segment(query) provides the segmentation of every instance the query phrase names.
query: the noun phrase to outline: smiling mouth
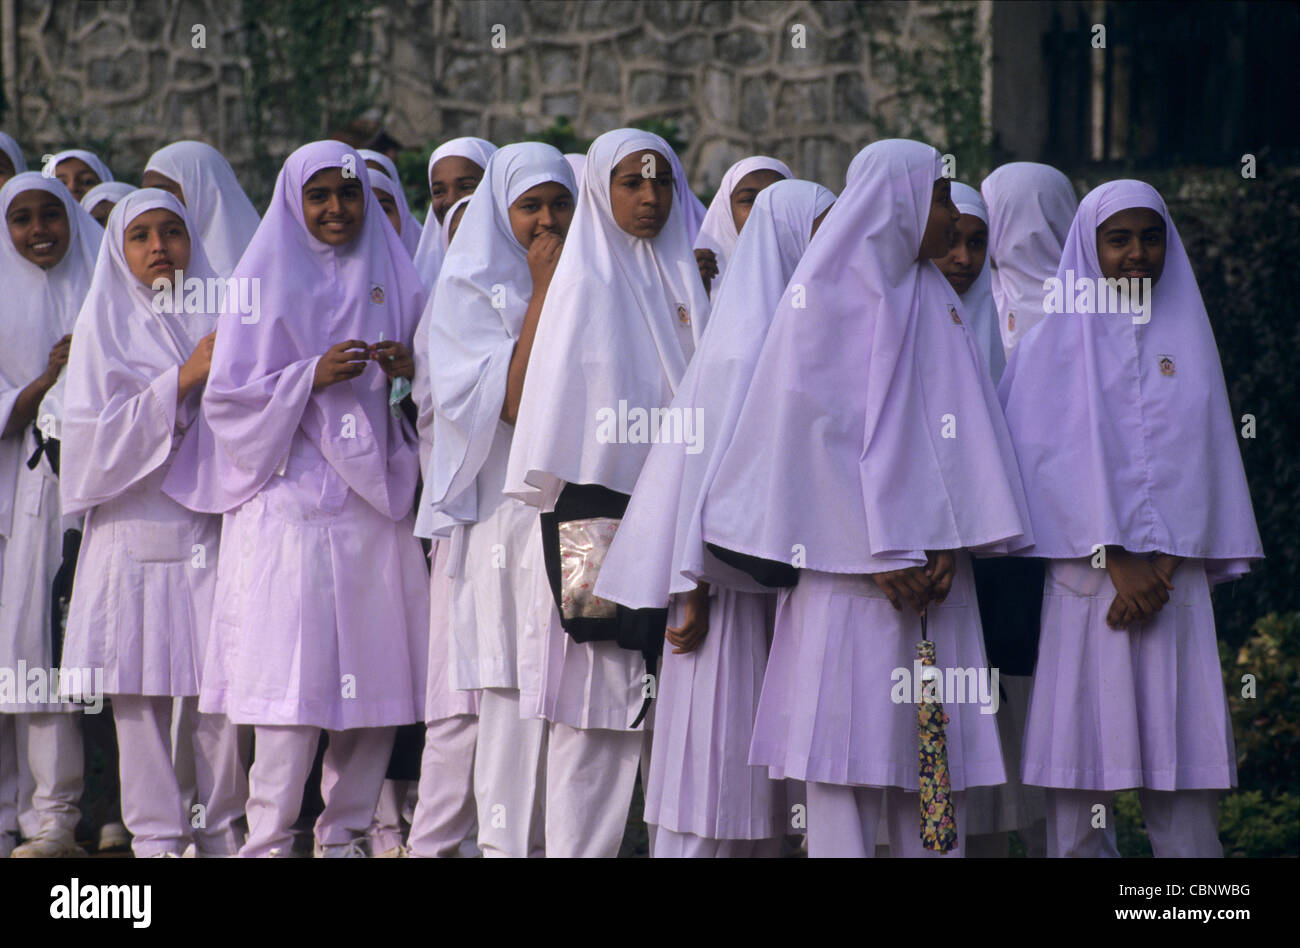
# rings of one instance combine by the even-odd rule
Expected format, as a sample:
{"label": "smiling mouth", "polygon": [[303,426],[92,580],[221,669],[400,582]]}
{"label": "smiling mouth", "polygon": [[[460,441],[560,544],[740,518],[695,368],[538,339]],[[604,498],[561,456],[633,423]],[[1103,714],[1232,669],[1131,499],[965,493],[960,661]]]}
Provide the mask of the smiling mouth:
{"label": "smiling mouth", "polygon": [[327,230],[341,232],[347,228],[349,221],[344,221],[334,220],[332,221],[326,221],[322,222],[322,227]]}
{"label": "smiling mouth", "polygon": [[39,254],[49,253],[55,246],[55,241],[32,243],[28,245],[30,250],[34,253]]}

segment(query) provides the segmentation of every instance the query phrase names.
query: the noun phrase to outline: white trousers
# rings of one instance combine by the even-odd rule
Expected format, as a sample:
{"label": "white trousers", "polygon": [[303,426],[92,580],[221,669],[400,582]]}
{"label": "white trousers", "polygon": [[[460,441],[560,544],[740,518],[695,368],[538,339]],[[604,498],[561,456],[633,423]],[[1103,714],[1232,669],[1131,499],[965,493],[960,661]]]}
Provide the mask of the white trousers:
{"label": "white trousers", "polygon": [[[1158,858],[1222,858],[1223,850],[1218,835],[1218,790],[1153,791],[1144,788],[1139,790],[1139,800],[1154,855]],[[1116,843],[1115,817],[1112,791],[1049,789],[1047,793],[1047,855],[1052,858],[1116,858],[1120,856]],[[1102,827],[1095,826],[1103,814],[1105,819]]]}
{"label": "white trousers", "polygon": [[472,715],[461,715],[428,723],[421,763],[418,798],[408,838],[408,845],[413,856],[431,858],[456,856],[474,852],[471,836],[475,830],[476,812],[474,785],[479,719]]}
{"label": "white trousers", "polygon": [[35,783],[30,802],[36,819],[25,819],[22,834],[28,838],[53,839],[73,842],[80,815],[78,807],[83,789],[84,759],[79,712],[38,712],[34,713],[0,713],[0,836],[14,837],[19,829],[21,761]]}
{"label": "white trousers", "polygon": [[[247,815],[249,830],[248,840],[239,852],[240,857],[292,856],[292,827],[301,810],[305,783],[313,763],[321,729],[315,727],[257,725],[254,729],[254,762],[250,770]],[[395,726],[329,731],[329,743],[323,759],[321,790],[325,807],[313,828],[317,845],[341,845],[365,835],[373,818],[395,738]]]}
{"label": "white trousers", "polygon": [[[183,698],[182,724],[176,733],[178,745],[188,745],[188,751],[181,756],[190,763],[178,772],[172,741],[174,700],[171,696],[116,695],[112,697],[118,742],[123,822],[132,835],[132,851],[138,859],[165,853],[182,854],[192,840],[200,853],[211,855],[232,855],[240,848],[240,833],[233,824],[242,813],[247,794],[247,781],[238,757],[236,730],[223,715],[198,714],[194,697]],[[192,768],[195,798],[183,784],[184,770]]]}
{"label": "white trousers", "polygon": [[773,858],[780,855],[782,842],[780,837],[761,839],[715,839],[672,831],[660,826],[651,826],[650,830],[653,843],[651,850],[653,858]]}
{"label": "white trousers", "polygon": [[808,855],[812,858],[864,858],[876,856],[877,831],[883,814],[887,822],[892,856],[908,858],[938,858],[961,857],[965,855],[964,818],[965,792],[952,793],[958,833],[958,846],[948,854],[941,854],[922,848],[919,832],[919,794],[900,789],[837,785],[809,782],[807,786]]}
{"label": "white trousers", "polygon": [[474,791],[477,805],[478,845],[485,858],[539,858],[545,856],[544,789],[546,782],[545,757],[547,745],[547,722],[541,719],[520,719],[520,691],[512,689],[484,689],[481,693],[474,764]]}
{"label": "white trousers", "polygon": [[548,858],[612,858],[617,856],[624,835],[638,769],[648,774],[650,743],[649,734],[643,730],[579,729],[553,722],[548,725],[546,764],[546,800],[545,823],[546,854]]}

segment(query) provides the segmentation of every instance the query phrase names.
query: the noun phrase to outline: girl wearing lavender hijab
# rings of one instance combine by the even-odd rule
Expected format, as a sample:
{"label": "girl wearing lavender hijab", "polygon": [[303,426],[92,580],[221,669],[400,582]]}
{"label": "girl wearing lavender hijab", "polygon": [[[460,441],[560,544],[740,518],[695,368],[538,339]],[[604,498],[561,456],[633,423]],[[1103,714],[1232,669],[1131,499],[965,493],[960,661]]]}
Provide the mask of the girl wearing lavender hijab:
{"label": "girl wearing lavender hijab", "polygon": [[161,312],[154,288],[156,280],[175,281],[180,272],[203,279],[215,277],[181,203],[165,191],[141,188],[116,205],[77,326],[64,403],[60,488],[65,514],[87,513],[68,621],[64,665],[105,669],[104,690],[112,696],[120,753],[123,814],[136,856],[180,856],[193,840],[200,855],[233,855],[241,842],[233,825],[243,810],[247,789],[234,729],[221,715],[184,715],[179,741],[193,742],[199,803],[206,812],[198,830],[172,763],[171,730],[172,696],[184,696],[187,705],[196,705],[218,563],[220,518],[184,509],[159,489],[183,440],[193,431],[214,342],[215,312],[174,312],[171,298]]}
{"label": "girl wearing lavender hijab", "polygon": [[255,726],[256,755],[249,776],[248,837],[243,856],[290,855],[291,832],[321,729],[330,731],[321,780],[325,807],[315,826],[316,852],[324,856],[361,855],[359,841],[371,823],[397,725],[419,722],[423,715],[428,632],[428,576],[410,516],[418,473],[416,435],[397,405],[402,383],[413,371],[408,345],[425,296],[406,254],[374,198],[359,154],[339,141],[305,144],[285,160],[269,208],[233,278],[260,281],[260,311],[249,314],[225,304],[202,406],[207,436],[187,441],[163,488],[190,508],[225,513],[212,631],[204,667],[199,709]]}
{"label": "girl wearing lavender hijab", "polygon": [[981,184],[981,193],[987,205],[992,292],[999,315],[999,329],[1007,358],[1023,336],[1043,318],[1043,281],[1054,276],[1068,230],[1078,204],[1074,189],[1064,174],[1049,165],[1030,162],[1014,162],[996,168]]}
{"label": "girl wearing lavender hijab", "polygon": [[916,141],[875,142],[855,158],[846,188],[796,269],[776,312],[733,432],[703,505],[702,539],[726,550],[801,567],[797,585],[780,595],[772,647],[755,722],[749,762],[769,769],[770,777],[807,780],[809,855],[872,856],[882,807],[888,799],[889,837],[896,853],[921,856],[917,713],[912,680],[922,610],[941,663],[983,680],[983,688],[946,702],[948,763],[956,809],[957,855],[963,854],[964,790],[1005,780],[986,666],[967,550],[1017,548],[1028,543],[1028,519],[1012,448],[981,356],[965,324],[959,299],[932,261],[948,252],[957,216],[937,150]]}
{"label": "girl wearing lavender hijab", "polygon": [[664,139],[649,132],[623,128],[598,137],[589,150],[575,216],[538,319],[505,476],[505,491],[545,510],[541,562],[532,571],[553,596],[519,644],[522,713],[547,719],[546,856],[615,856],[622,838],[639,762],[648,747],[645,718],[665,629],[665,609],[631,610],[588,596],[593,574],[650,449],[646,432],[620,437],[618,419],[665,409],[680,382],[709,308],[683,215],[688,192],[679,161]]}
{"label": "girl wearing lavender hijab", "polygon": [[447,253],[430,306],[429,349],[435,417],[430,479],[424,502],[433,504],[432,533],[450,538],[452,687],[481,693],[475,775],[480,848],[486,856],[536,857],[544,853],[542,813],[546,722],[535,718],[521,720],[519,638],[534,633],[528,626],[551,605],[528,555],[541,539],[537,508],[501,493],[516,419],[538,322],[574,212],[572,172],[559,150],[543,143],[519,143],[495,151]]}
{"label": "girl wearing lavender hijab", "polygon": [[211,146],[197,141],[180,141],[160,149],[149,158],[141,180],[144,187],[158,188],[170,192],[187,208],[212,267],[219,276],[230,275],[260,223],[257,212],[240,185],[229,163],[221,153]]}
{"label": "girl wearing lavender hijab", "polygon": [[708,208],[694,243],[695,252],[707,290],[711,289],[735,248],[741,230],[753,207],[757,194],[775,182],[792,177],[789,167],[779,160],[763,156],[751,156],[735,163],[725,172],[718,190]]}
{"label": "girl wearing lavender hijab", "polygon": [[473,192],[483,177],[488,159],[497,150],[495,145],[483,139],[471,137],[463,137],[447,141],[434,150],[430,157],[427,170],[431,197],[429,211],[414,259],[415,268],[427,290],[431,291],[437,279],[444,250],[436,223],[441,224],[452,204]]}
{"label": "girl wearing lavender hijab", "polygon": [[46,394],[59,382],[68,358],[74,321],[91,282],[102,231],[59,182],[35,172],[23,172],[10,179],[0,190],[0,210],[8,230],[0,242],[0,280],[7,298],[21,302],[6,309],[4,342],[0,347],[0,668],[9,673],[0,693],[0,853],[13,850],[18,823],[18,754],[23,752],[36,785],[33,801],[38,823],[24,828],[28,841],[13,852],[28,857],[83,855],[74,838],[83,778],[82,740],[74,705],[59,702],[56,686],[33,696],[26,679],[16,680],[19,668],[48,670],[59,666],[59,647],[51,633],[51,587],[61,561],[62,518],[59,506],[56,459],[45,449],[52,425],[39,409]]}
{"label": "girl wearing lavender hijab", "polygon": [[705,547],[699,531],[700,505],[719,458],[718,443],[735,423],[774,310],[799,259],[835,198],[830,191],[809,181],[779,181],[759,194],[712,302],[710,324],[669,409],[691,427],[692,441],[663,442],[652,448],[597,582],[596,595],[635,608],[663,608],[673,593],[675,612],[658,691],[655,735],[645,790],[645,819],[651,826],[654,857],[737,857],[775,855],[786,827],[786,801],[781,782],[771,781],[763,768],[749,766],[748,750],[770,642],[774,592],[717,560]]}
{"label": "girl wearing lavender hijab", "polygon": [[1069,231],[1056,277],[1070,294],[1084,281],[1145,281],[1149,321],[1080,299],[1073,313],[1051,315],[1022,340],[1010,360],[1000,391],[1022,468],[1036,475],[1027,485],[1037,556],[1049,558],[1042,617],[1042,637],[1027,724],[1022,769],[1025,783],[1047,787],[1049,856],[1117,856],[1113,818],[1094,829],[1096,805],[1108,808],[1114,790],[1137,788],[1155,856],[1222,856],[1217,827],[1218,792],[1236,785],[1234,749],[1210,599],[1210,586],[1243,575],[1262,554],[1214,336],[1186,253],[1161,195],[1143,181],[1121,180],[1102,185],[1083,198]]}

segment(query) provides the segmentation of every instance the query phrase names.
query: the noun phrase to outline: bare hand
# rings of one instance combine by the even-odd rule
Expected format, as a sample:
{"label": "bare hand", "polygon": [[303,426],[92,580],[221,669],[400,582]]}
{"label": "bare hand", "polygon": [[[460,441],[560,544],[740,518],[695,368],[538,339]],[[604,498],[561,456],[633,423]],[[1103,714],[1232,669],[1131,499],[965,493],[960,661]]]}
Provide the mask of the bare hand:
{"label": "bare hand", "polygon": [[709,584],[702,583],[686,595],[683,624],[676,628],[670,627],[666,629],[666,640],[675,647],[673,654],[682,654],[692,652],[702,644],[708,632],[709,624]]}
{"label": "bare hand", "polygon": [[48,362],[44,375],[51,385],[56,381],[62,369],[68,363],[72,336],[68,334],[63,336],[52,348],[49,353]]}
{"label": "bare hand", "polygon": [[358,377],[364,370],[369,360],[369,346],[361,340],[352,339],[331,346],[318,360],[313,379],[313,391],[317,391],[334,384]]}
{"label": "bare hand", "polygon": [[927,551],[927,562],[925,570],[932,583],[931,599],[936,603],[942,603],[948,594],[955,576],[955,556],[953,551]]}
{"label": "bare hand", "polygon": [[711,283],[717,276],[719,272],[715,251],[704,248],[694,250],[695,259],[707,293],[711,290]]}
{"label": "bare hand", "polygon": [[178,379],[178,395],[182,398],[199,385],[205,383],[210,372],[216,333],[215,331],[206,335],[198,342],[189,358],[180,368]]}
{"label": "bare hand", "polygon": [[563,248],[563,239],[555,234],[547,232],[536,236],[529,247],[526,258],[533,286],[534,294],[548,287],[557,265]]}
{"label": "bare hand", "polygon": [[414,361],[409,349],[402,343],[394,340],[376,343],[370,347],[370,358],[379,364],[389,379],[402,377],[412,381],[414,372]]}
{"label": "bare hand", "polygon": [[1107,613],[1107,622],[1112,628],[1121,629],[1154,616],[1169,599],[1168,591],[1173,588],[1171,582],[1144,557],[1130,553],[1118,547],[1108,547],[1106,553],[1106,568],[1116,591],[1116,597]]}
{"label": "bare hand", "polygon": [[914,566],[886,572],[868,574],[885,594],[896,610],[901,610],[904,601],[919,614],[923,613],[932,595],[933,583],[930,575],[925,568]]}

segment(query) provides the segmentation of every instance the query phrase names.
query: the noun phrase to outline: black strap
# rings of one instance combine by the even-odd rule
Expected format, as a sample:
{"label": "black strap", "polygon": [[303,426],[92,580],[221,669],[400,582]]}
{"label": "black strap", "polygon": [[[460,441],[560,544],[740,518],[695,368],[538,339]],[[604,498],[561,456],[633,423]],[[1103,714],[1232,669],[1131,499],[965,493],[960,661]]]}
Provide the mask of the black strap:
{"label": "black strap", "polygon": [[56,477],[59,473],[60,449],[60,440],[53,438],[46,439],[38,426],[33,425],[32,430],[37,446],[34,452],[27,462],[27,467],[33,470],[37,467],[43,454],[48,458],[49,464]]}

